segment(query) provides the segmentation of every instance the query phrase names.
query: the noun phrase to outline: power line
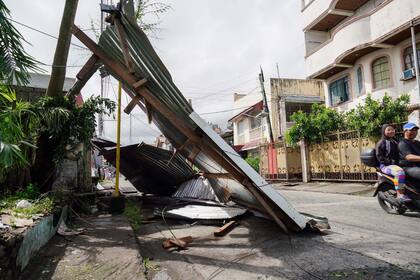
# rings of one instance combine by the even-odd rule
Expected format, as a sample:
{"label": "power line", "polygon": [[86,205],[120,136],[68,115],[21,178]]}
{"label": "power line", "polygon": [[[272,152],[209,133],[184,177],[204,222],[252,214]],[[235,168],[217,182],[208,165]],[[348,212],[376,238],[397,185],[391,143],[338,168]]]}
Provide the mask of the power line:
{"label": "power line", "polygon": [[[43,31],[32,27],[18,21],[14,20],[10,18],[6,18],[9,20],[15,23],[25,27],[29,29],[37,32],[49,37],[53,38],[57,40],[59,40],[60,39],[56,36],[55,36]],[[82,49],[89,50],[89,49],[85,47],[74,43],[69,43],[74,46]]]}
{"label": "power line", "polygon": [[238,108],[230,109],[218,111],[208,112],[203,113],[199,113],[199,115],[204,115],[215,114],[220,113],[229,112],[242,109],[250,108],[252,106],[245,106],[247,107],[242,107]]}

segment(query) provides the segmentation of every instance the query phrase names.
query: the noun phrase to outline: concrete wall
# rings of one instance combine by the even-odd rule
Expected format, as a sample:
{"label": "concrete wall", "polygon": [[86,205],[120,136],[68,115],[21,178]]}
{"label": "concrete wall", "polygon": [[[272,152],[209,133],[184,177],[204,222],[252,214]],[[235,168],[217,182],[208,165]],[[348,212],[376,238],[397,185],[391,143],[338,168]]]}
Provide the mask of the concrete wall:
{"label": "concrete wall", "polygon": [[311,49],[313,36],[309,34],[306,37],[307,48],[309,51],[306,57],[306,73],[308,77],[325,68],[338,62],[337,59],[348,51],[360,46],[373,43],[385,35],[395,30],[399,27],[407,23],[412,19],[420,16],[420,6],[418,0],[401,0],[385,1],[380,5],[372,0],[366,4],[356,12],[354,16],[350,17],[335,27],[329,32],[330,38],[323,43]]}
{"label": "concrete wall", "polygon": [[324,85],[322,81],[318,80],[289,79],[272,79],[270,81],[270,89],[271,103],[270,112],[272,123],[274,139],[278,139],[284,134],[288,127],[286,120],[286,112],[285,97],[289,96],[302,97],[318,97],[322,100],[324,100]]}
{"label": "concrete wall", "polygon": [[[411,46],[411,40],[409,39],[404,41],[392,48],[388,49],[383,49],[376,51],[364,56],[356,61],[355,66],[344,71],[330,78],[325,81],[325,91],[328,92],[328,85],[332,82],[342,77],[347,76],[349,77],[350,97],[349,101],[340,104],[335,108],[345,111],[354,108],[359,104],[362,104],[366,98],[367,94],[370,93],[374,99],[381,99],[385,93],[395,98],[405,93],[409,94],[411,99],[411,104],[416,104],[420,102],[416,79],[412,79],[407,81],[402,81],[402,72],[404,68],[403,53],[404,49]],[[391,84],[389,88],[375,89],[373,88],[372,63],[375,59],[382,56],[387,56],[389,59],[391,71]],[[359,95],[356,74],[356,70],[360,65],[362,69],[364,81],[362,94]],[[418,122],[418,117],[416,112],[410,116],[410,120]],[[331,107],[329,93],[325,103]],[[417,33],[418,43],[420,45],[420,35]]]}

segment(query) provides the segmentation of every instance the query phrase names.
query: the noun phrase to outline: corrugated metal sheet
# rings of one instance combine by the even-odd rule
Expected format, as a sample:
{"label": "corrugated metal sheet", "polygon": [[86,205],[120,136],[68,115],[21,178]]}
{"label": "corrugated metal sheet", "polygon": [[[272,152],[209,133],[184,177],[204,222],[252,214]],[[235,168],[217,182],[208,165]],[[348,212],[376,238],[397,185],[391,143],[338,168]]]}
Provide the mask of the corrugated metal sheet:
{"label": "corrugated metal sheet", "polygon": [[184,198],[192,198],[206,200],[213,200],[219,202],[221,201],[217,196],[210,183],[208,179],[207,179],[202,176],[197,177],[199,178],[195,178],[182,183],[178,190],[171,197]]}
{"label": "corrugated metal sheet", "polygon": [[[175,147],[185,145],[181,152],[186,158],[192,153],[194,143],[186,143],[188,138],[185,133],[193,131],[195,136],[201,139],[200,147],[204,147],[211,156],[201,151],[193,162],[200,168],[209,173],[227,173],[225,168],[235,172],[237,178],[248,182],[246,188],[237,182],[230,184],[235,190],[235,199],[241,202],[249,200],[256,209],[265,209],[285,230],[285,224],[291,230],[303,229],[306,225],[306,219],[301,215],[279,194],[273,190],[265,180],[243,161],[235,151],[223,143],[219,136],[213,135],[202,119],[194,113],[188,102],[174,84],[168,71],[154,50],[147,37],[138,26],[123,15],[120,15],[129,46],[129,52],[134,63],[136,79],[147,78],[146,89],[173,114],[183,121],[175,126],[175,120],[170,120],[162,115],[159,108],[154,108],[151,112],[153,121],[161,131],[171,142]],[[99,44],[104,51],[126,69],[115,26],[109,26],[100,37]],[[124,89],[133,96],[137,94],[132,84],[127,83],[127,76],[123,79],[117,75],[118,68],[110,64],[104,63],[109,73],[117,79],[123,82]],[[224,168],[215,162],[214,158],[223,163]],[[255,203],[256,197],[265,205]],[[140,107],[145,110],[144,103]],[[183,126],[183,130],[176,128]],[[249,190],[253,190],[252,196]],[[141,97],[140,101],[145,103]]]}
{"label": "corrugated metal sheet", "polygon": [[[121,147],[121,160],[120,171],[133,185],[139,191],[147,194],[170,195],[175,192],[179,184],[188,180],[194,176],[194,172],[182,156],[147,144],[143,143],[139,145],[130,145]],[[115,155],[116,151],[115,144],[110,148],[111,141],[94,141],[94,146],[98,146],[102,145],[105,147],[100,148],[100,152],[107,160],[113,164],[115,163]]]}
{"label": "corrugated metal sheet", "polygon": [[[246,209],[239,208],[235,207],[211,206],[201,205],[188,205],[179,207],[168,210],[165,210],[164,217],[181,218],[196,220],[220,220],[231,219],[235,217],[239,216],[245,213]],[[159,210],[154,213],[159,216],[162,214]]]}

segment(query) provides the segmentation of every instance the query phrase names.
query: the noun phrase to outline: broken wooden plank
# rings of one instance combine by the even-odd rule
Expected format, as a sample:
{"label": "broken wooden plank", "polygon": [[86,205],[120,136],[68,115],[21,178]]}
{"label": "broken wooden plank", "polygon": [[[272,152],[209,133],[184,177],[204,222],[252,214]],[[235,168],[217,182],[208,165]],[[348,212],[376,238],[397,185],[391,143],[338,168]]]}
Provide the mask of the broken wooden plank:
{"label": "broken wooden plank", "polygon": [[230,232],[235,226],[239,225],[239,222],[235,221],[230,221],[223,226],[214,231],[214,236],[219,237],[224,236]]}
{"label": "broken wooden plank", "polygon": [[76,76],[77,80],[70,90],[68,92],[65,96],[74,96],[78,95],[87,82],[99,68],[102,64],[100,60],[99,61],[99,57],[94,54],[88,59],[88,60],[82,68],[77,74]]}
{"label": "broken wooden plank", "polygon": [[140,100],[140,96],[135,96],[124,109],[124,111],[126,114],[130,114],[131,112]]}
{"label": "broken wooden plank", "polygon": [[182,249],[185,250],[189,244],[193,241],[193,237],[191,236],[185,236],[187,237],[177,238],[173,238],[165,240],[162,244],[162,247],[167,250],[173,248],[178,247],[178,249]]}

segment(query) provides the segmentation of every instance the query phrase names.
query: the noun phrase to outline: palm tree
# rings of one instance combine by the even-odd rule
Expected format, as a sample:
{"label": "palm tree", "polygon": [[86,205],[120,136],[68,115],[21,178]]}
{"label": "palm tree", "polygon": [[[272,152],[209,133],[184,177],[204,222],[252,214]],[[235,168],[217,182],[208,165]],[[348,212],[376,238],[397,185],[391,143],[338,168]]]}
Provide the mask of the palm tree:
{"label": "palm tree", "polygon": [[10,18],[10,12],[2,0],[0,0],[0,81],[4,82],[7,84],[12,84],[14,80],[19,84],[27,84],[29,76],[27,72],[32,71],[36,72],[42,70],[36,66],[37,62],[33,57],[27,54],[22,45],[22,41],[26,42],[19,32],[12,24]]}

